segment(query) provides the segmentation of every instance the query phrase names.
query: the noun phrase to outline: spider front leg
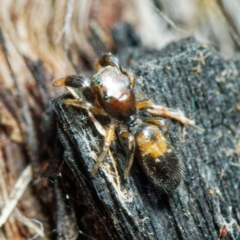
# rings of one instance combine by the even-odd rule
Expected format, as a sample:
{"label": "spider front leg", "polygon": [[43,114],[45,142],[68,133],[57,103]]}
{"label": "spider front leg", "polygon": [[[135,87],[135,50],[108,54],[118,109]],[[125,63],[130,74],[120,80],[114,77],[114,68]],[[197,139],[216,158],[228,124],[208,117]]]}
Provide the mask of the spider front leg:
{"label": "spider front leg", "polygon": [[100,68],[108,66],[115,66],[119,68],[120,68],[119,59],[114,55],[110,53],[106,53],[104,54],[100,57],[100,58],[96,60],[95,65],[95,69],[99,70]]}
{"label": "spider front leg", "polygon": [[58,79],[53,82],[53,86],[64,86],[72,95],[75,99],[68,99],[64,101],[64,104],[69,105],[70,105],[81,108],[87,110],[89,116],[99,133],[104,136],[106,135],[106,131],[105,130],[102,126],[96,119],[93,114],[102,115],[106,115],[105,111],[101,108],[93,106],[93,104],[87,100],[86,96],[91,97],[90,88],[90,80],[84,76],[82,75],[72,75]]}
{"label": "spider front leg", "polygon": [[[57,79],[53,81],[53,86],[57,87],[59,86],[63,86],[77,99],[86,99],[85,95],[90,95],[90,79],[82,75],[70,75],[65,77]],[[80,92],[78,92],[77,94],[76,89],[80,90]]]}
{"label": "spider front leg", "polygon": [[135,139],[133,135],[126,129],[122,127],[121,131],[120,132],[120,137],[123,139],[128,141],[128,158],[126,166],[124,172],[124,179],[127,179],[129,175],[130,171],[131,168],[133,163],[135,151]]}

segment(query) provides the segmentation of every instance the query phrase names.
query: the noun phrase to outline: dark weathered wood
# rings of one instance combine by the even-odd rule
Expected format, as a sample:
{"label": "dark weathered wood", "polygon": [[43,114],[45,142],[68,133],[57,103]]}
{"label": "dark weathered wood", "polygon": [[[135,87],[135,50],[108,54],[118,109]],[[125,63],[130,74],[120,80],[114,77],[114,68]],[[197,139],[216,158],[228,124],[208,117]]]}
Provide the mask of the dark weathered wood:
{"label": "dark weathered wood", "polygon": [[[240,75],[238,71],[240,66],[240,59],[226,60],[210,47],[200,44],[192,38],[188,38],[169,45],[161,51],[150,50],[142,48],[133,48],[123,49],[118,53],[123,64],[131,63],[130,69],[136,74],[136,92],[141,92],[154,99],[156,103],[184,111],[187,116],[195,121],[198,127],[204,128],[204,132],[192,127],[185,128],[178,123],[168,120],[170,142],[175,148],[186,169],[185,179],[176,191],[169,195],[149,182],[136,159],[127,182],[123,180],[123,172],[126,161],[126,156],[118,140],[114,141],[111,148],[120,176],[120,188],[118,188],[116,182],[110,173],[105,168],[101,166],[96,176],[92,177],[91,172],[95,162],[94,155],[100,154],[103,139],[98,133],[84,111],[71,107],[62,104],[63,99],[70,96],[59,97],[52,102],[54,110],[59,120],[59,135],[64,147],[64,158],[71,170],[77,191],[73,193],[75,199],[80,203],[74,207],[80,229],[93,238],[102,239],[218,239],[222,228],[226,225],[227,233],[226,239],[240,239],[240,230],[238,225],[240,221],[240,177],[239,158],[234,150],[240,137],[240,113],[235,104],[240,102]],[[112,166],[108,155],[104,163]],[[100,122],[106,125],[108,119],[100,118]]]}

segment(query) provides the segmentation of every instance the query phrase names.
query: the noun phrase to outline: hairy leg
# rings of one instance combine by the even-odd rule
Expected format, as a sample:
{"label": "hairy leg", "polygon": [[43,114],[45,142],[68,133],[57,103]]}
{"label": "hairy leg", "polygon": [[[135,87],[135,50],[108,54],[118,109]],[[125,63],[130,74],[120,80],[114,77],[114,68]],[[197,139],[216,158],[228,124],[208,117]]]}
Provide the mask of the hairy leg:
{"label": "hairy leg", "polygon": [[192,120],[188,118],[184,115],[184,113],[179,110],[175,110],[161,106],[162,105],[159,105],[153,104],[148,107],[151,107],[147,109],[148,112],[154,115],[155,115],[172,119],[179,122],[184,125],[186,126],[188,125],[195,126],[195,122]]}
{"label": "hairy leg", "polygon": [[122,129],[120,133],[120,137],[123,139],[128,141],[128,150],[129,150],[128,154],[128,158],[126,166],[124,172],[124,179],[127,179],[129,175],[130,171],[131,168],[133,163],[135,150],[135,140],[133,135],[126,129]]}
{"label": "hairy leg", "polygon": [[192,120],[186,117],[182,111],[168,108],[161,105],[154,104],[153,100],[149,99],[150,100],[145,100],[137,102],[136,106],[138,109],[147,108],[147,111],[152,114],[155,115],[172,119],[179,122],[184,125],[186,126],[188,125],[193,126],[199,128],[194,124],[196,123]]}
{"label": "hairy leg", "polygon": [[109,150],[110,146],[114,136],[114,132],[117,124],[113,121],[115,120],[111,120],[111,122],[108,127],[106,131],[105,139],[104,140],[104,144],[102,152],[99,157],[96,164],[94,166],[92,173],[94,175],[96,174],[98,169],[100,165],[104,159]]}
{"label": "hairy leg", "polygon": [[[89,116],[99,133],[104,136],[106,135],[106,131],[96,119],[93,114],[100,115],[106,115],[105,111],[101,108],[93,106],[93,104],[87,100],[84,94],[84,93],[89,94],[90,94],[90,80],[84,76],[82,75],[69,75],[71,76],[64,77],[53,81],[53,86],[64,86],[72,95],[75,99],[68,99],[64,101],[64,104],[69,105],[70,105],[81,108],[87,110]],[[76,91],[79,90],[81,91]]]}
{"label": "hairy leg", "polygon": [[104,115],[106,114],[102,114],[102,109],[93,107],[92,104],[83,100],[77,99],[66,99],[64,102],[64,104],[81,108],[87,110],[89,118],[90,118],[98,131],[101,135],[105,137],[106,135],[106,131],[102,126],[97,120],[94,116],[94,114],[100,115]]}

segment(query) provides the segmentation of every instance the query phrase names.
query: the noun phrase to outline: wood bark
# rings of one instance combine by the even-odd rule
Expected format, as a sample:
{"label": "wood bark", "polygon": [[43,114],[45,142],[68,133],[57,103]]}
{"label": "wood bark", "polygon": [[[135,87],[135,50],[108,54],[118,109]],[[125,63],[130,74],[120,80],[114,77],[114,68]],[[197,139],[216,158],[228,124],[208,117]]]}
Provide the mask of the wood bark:
{"label": "wood bark", "polygon": [[[117,136],[111,147],[111,152],[106,158],[94,178],[91,172],[97,157],[100,153],[103,142],[103,138],[97,131],[84,110],[64,105],[63,100],[70,97],[68,94],[52,100],[53,109],[57,116],[59,137],[63,146],[63,157],[70,170],[71,183],[67,183],[69,195],[76,200],[72,207],[79,228],[85,233],[95,239],[222,239],[240,239],[240,165],[238,152],[240,136],[240,112],[239,108],[240,98],[240,61],[239,57],[226,60],[211,47],[197,42],[192,37],[170,44],[160,51],[148,49],[140,45],[133,47],[126,47],[130,44],[124,44],[123,38],[119,40],[122,47],[117,49],[121,62],[136,75],[136,94],[140,93],[154,99],[155,103],[183,111],[190,119],[194,120],[197,126],[205,129],[202,131],[193,127],[184,127],[178,123],[167,119],[169,130],[169,140],[183,163],[185,168],[185,178],[175,192],[167,193],[152,184],[144,173],[136,158],[129,178],[124,182],[123,173],[126,162],[126,156]],[[109,119],[101,117],[97,120],[107,127]]]}

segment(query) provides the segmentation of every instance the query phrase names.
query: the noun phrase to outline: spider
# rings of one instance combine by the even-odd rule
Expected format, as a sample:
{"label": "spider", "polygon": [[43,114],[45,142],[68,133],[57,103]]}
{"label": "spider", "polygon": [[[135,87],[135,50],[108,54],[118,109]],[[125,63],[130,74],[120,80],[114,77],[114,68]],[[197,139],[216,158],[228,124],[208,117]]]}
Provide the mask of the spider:
{"label": "spider", "polygon": [[[135,154],[148,178],[157,186],[170,191],[176,189],[184,175],[184,169],[173,148],[165,137],[163,132],[158,126],[165,126],[163,122],[154,117],[146,118],[139,117],[138,111],[145,108],[151,114],[173,119],[185,125],[194,125],[194,122],[184,116],[182,112],[176,111],[156,104],[151,100],[147,100],[137,101],[133,90],[135,82],[133,74],[120,66],[118,57],[110,53],[102,55],[96,62],[95,67],[97,71],[91,80],[82,75],[72,75],[58,79],[53,82],[53,86],[65,86],[74,98],[65,100],[65,104],[75,106],[87,110],[89,116],[99,133],[104,136],[104,142],[102,151],[92,171],[93,176],[97,173],[99,167],[108,152],[114,137],[115,128],[119,128],[119,137],[128,142],[128,154],[127,161],[124,172],[124,179],[128,178]],[[105,130],[96,119],[94,115],[104,115],[110,117],[110,123]],[[78,90],[78,95],[75,91]]]}

